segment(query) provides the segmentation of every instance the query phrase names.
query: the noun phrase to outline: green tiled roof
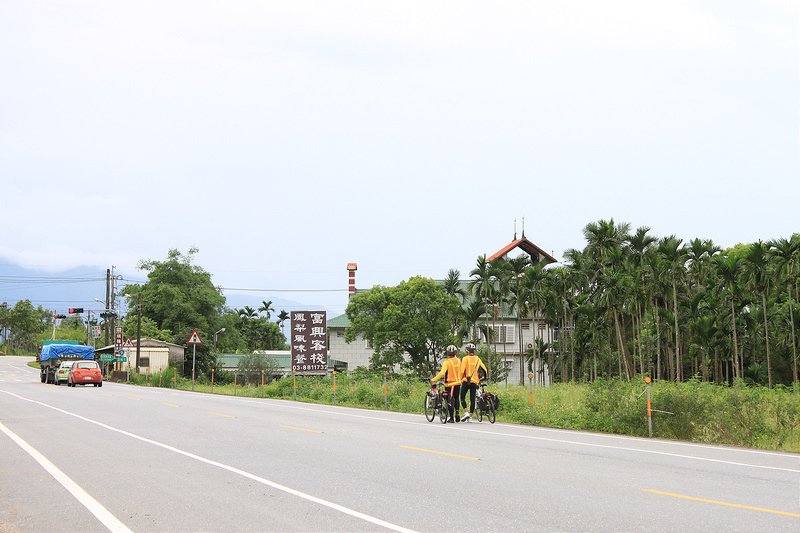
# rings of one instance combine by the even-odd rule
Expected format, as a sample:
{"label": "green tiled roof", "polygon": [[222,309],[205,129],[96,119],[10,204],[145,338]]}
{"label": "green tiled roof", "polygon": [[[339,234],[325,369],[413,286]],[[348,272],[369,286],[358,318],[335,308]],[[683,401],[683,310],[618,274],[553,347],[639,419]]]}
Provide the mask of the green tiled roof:
{"label": "green tiled roof", "polygon": [[343,314],[330,319],[327,322],[327,326],[330,328],[345,328],[350,327],[351,323],[346,314]]}

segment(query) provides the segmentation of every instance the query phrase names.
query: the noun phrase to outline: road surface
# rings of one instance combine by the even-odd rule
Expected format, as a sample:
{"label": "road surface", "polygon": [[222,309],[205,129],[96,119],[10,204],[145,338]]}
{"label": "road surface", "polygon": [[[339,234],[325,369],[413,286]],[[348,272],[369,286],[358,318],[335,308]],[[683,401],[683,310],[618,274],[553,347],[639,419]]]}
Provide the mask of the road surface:
{"label": "road surface", "polygon": [[607,531],[678,532],[695,531],[800,532],[800,455],[501,424],[430,424],[422,416],[264,399],[248,399],[107,383],[101,389],[40,384],[38,371],[24,365],[30,358],[0,356],[0,532],[85,531],[187,532],[192,531]]}

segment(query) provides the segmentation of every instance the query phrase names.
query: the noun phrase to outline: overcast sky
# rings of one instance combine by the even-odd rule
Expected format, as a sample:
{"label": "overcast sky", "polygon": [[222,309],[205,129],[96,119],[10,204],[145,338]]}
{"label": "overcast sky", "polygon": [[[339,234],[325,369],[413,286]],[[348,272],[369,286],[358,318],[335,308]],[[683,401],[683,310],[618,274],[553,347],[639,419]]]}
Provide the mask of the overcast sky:
{"label": "overcast sky", "polygon": [[357,286],[390,285],[418,274],[441,279],[453,267],[466,277],[480,254],[491,254],[510,242],[525,218],[525,236],[559,258],[568,248],[583,248],[583,226],[600,218],[650,227],[656,236],[707,237],[723,247],[800,232],[800,166],[798,136],[800,12],[797,1],[548,1],[492,2],[332,1],[48,2],[0,0],[0,201],[3,227],[0,260],[50,272],[77,266],[115,267],[130,279],[145,278],[135,267],[140,259],[164,259],[169,248],[200,248],[195,260],[222,287],[273,289],[257,297],[291,299],[300,307],[327,307],[334,315],[344,311],[346,292],[277,292],[347,289],[347,262],[358,262]]}

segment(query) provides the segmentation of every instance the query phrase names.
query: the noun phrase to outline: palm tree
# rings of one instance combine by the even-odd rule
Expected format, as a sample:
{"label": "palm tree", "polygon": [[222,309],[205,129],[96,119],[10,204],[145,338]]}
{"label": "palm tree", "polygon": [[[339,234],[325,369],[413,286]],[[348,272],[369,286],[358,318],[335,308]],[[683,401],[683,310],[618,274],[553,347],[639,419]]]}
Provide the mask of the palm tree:
{"label": "palm tree", "polygon": [[685,277],[685,266],[688,255],[685,248],[681,247],[682,239],[678,239],[675,235],[660,239],[658,247],[658,253],[665,262],[666,272],[671,283],[672,289],[673,314],[675,346],[675,372],[674,376],[676,382],[683,379],[679,321],[679,314],[677,292],[677,287],[678,281],[683,281]]}
{"label": "palm tree", "polygon": [[465,302],[467,293],[462,284],[460,278],[460,272],[456,269],[450,269],[444,281],[443,286],[448,295],[459,297],[462,304]]}
{"label": "palm tree", "polygon": [[759,294],[761,298],[764,326],[764,336],[766,351],[768,388],[772,388],[771,354],[770,349],[769,328],[767,300],[766,296],[770,289],[769,254],[769,246],[760,240],[758,242],[751,245],[743,258],[744,268],[743,272],[746,283]]}
{"label": "palm tree", "polygon": [[256,310],[249,306],[245,306],[244,308],[238,310],[238,313],[241,318],[248,320],[256,318],[258,314]]}
{"label": "palm tree", "polygon": [[719,256],[716,262],[716,272],[726,289],[729,298],[731,317],[733,349],[733,355],[734,377],[742,377],[743,367],[739,360],[739,346],[737,330],[737,325],[736,304],[738,297],[738,284],[742,271],[740,257],[736,255]]}
{"label": "palm tree", "polygon": [[272,305],[272,301],[262,301],[262,305],[258,309],[259,312],[264,312],[268,321],[271,317],[271,313],[276,311]]}
{"label": "palm tree", "polygon": [[525,354],[523,341],[522,328],[522,321],[523,317],[527,312],[526,299],[527,301],[527,292],[521,283],[521,280],[526,270],[531,265],[529,256],[525,255],[521,255],[504,262],[506,283],[500,283],[500,287],[507,287],[508,296],[507,300],[509,303],[510,309],[516,316],[516,328],[519,346],[521,379],[521,383],[524,383],[524,371],[522,362]]}
{"label": "palm tree", "polygon": [[[491,333],[489,326],[488,306],[495,302],[496,294],[496,289],[493,282],[491,265],[486,259],[486,255],[478,256],[476,267],[469,273],[473,278],[469,285],[469,289],[475,297],[486,305],[486,327],[487,333]],[[487,346],[490,342],[488,334],[486,338]]]}
{"label": "palm tree", "polygon": [[790,239],[781,238],[770,242],[770,254],[775,264],[776,274],[778,280],[786,284],[788,291],[788,304],[793,363],[793,383],[798,383],[797,348],[797,340],[793,309],[796,302],[792,290],[797,288],[800,278],[800,234],[793,234]]}
{"label": "palm tree", "polygon": [[641,341],[641,333],[637,336],[639,340],[640,373],[645,374],[645,359],[647,359],[647,367],[650,368],[652,364],[650,350],[649,321],[645,320],[646,309],[650,301],[650,287],[647,279],[653,275],[648,257],[652,252],[652,247],[657,241],[656,237],[648,235],[650,228],[646,226],[638,227],[634,234],[629,237],[628,244],[629,258],[633,266],[638,292],[635,304],[639,326],[644,325],[647,342],[646,358]]}
{"label": "palm tree", "polygon": [[277,323],[278,323],[282,333],[283,333],[285,338],[284,325],[285,321],[289,319],[290,318],[290,314],[286,311],[285,310],[281,310],[278,315],[277,318]]}
{"label": "palm tree", "polygon": [[[544,267],[543,263],[537,263],[526,269],[522,281],[522,288],[525,292],[526,301],[525,308],[530,310],[530,314],[533,319],[532,328],[532,342],[537,346],[536,342],[538,329],[537,322],[542,316],[548,301],[548,275]],[[537,358],[540,362],[542,353],[537,353]],[[522,370],[523,375],[520,383],[524,383],[524,370]]]}

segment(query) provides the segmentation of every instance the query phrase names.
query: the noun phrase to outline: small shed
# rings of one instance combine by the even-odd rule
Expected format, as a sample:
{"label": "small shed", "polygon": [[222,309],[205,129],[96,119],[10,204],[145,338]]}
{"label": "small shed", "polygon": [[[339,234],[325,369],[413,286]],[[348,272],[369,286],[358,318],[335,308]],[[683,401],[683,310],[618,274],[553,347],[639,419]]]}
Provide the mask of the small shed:
{"label": "small shed", "polygon": [[[185,347],[157,339],[145,338],[140,340],[138,373],[155,373],[171,366],[182,371],[185,359]],[[126,363],[122,363],[124,370],[131,370],[136,363],[136,341],[133,339],[133,347],[125,348]],[[114,346],[110,345],[96,350],[97,354],[114,354]]]}

